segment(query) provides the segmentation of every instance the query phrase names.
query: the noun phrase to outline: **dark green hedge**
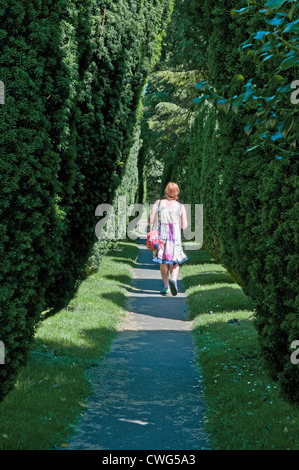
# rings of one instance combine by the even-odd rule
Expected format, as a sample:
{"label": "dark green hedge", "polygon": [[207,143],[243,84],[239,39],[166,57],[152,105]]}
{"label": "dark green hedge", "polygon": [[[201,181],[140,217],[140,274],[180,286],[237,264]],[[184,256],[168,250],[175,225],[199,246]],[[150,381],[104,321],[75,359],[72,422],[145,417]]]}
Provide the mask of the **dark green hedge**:
{"label": "dark green hedge", "polygon": [[[261,350],[272,376],[278,379],[285,397],[294,401],[299,401],[299,368],[290,361],[292,340],[299,339],[298,280],[299,276],[298,231],[298,190],[298,159],[285,153],[282,159],[276,159],[281,154],[272,146],[246,152],[252,145],[252,136],[247,136],[244,131],[250,111],[238,115],[220,113],[208,103],[199,109],[191,131],[189,160],[187,169],[185,198],[188,202],[204,204],[204,245],[232,274],[245,291],[256,302],[256,324],[259,334]],[[234,21],[231,16],[231,9],[240,9],[247,4],[241,1],[208,0],[204,1],[192,0],[189,5],[194,22],[207,45],[208,74],[205,78],[220,94],[228,94],[225,88],[236,74],[243,74],[246,80],[254,77],[261,86],[268,82],[269,74],[275,67],[275,62],[266,62],[258,67],[248,55],[239,53],[238,48],[251,32],[261,30],[261,17],[258,13],[237,17]],[[284,72],[284,77],[289,83],[295,79],[295,70],[291,69]],[[258,2],[256,11],[263,6],[265,2]],[[240,93],[237,84],[232,93]]]}
{"label": "dark green hedge", "polygon": [[11,387],[18,368],[26,362],[35,328],[43,309],[66,305],[75,293],[79,284],[86,274],[86,264],[92,252],[95,241],[95,210],[98,204],[111,201],[120,182],[133,140],[139,102],[147,76],[158,57],[162,33],[171,13],[173,0],[118,1],[78,0],[16,0],[12,2],[0,0],[0,78],[6,86],[6,102],[0,108],[0,283],[0,338],[5,344],[5,365],[0,367],[0,397],[4,396]]}

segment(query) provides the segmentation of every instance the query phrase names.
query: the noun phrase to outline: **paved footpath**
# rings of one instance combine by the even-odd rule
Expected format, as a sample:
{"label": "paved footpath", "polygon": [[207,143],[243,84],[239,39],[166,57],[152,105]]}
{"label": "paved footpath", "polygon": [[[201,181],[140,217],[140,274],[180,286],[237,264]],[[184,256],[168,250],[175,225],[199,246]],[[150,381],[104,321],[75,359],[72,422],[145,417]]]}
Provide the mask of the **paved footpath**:
{"label": "paved footpath", "polygon": [[196,450],[209,449],[208,438],[203,429],[204,406],[198,370],[194,362],[193,341],[187,316],[187,309],[180,282],[178,295],[163,297],[159,292],[162,286],[159,268],[151,261],[152,253],[147,251],[142,240],[134,273],[133,286],[128,288],[128,311],[127,318],[122,324],[109,352],[100,365],[88,370],[88,379],[92,382],[93,394],[89,398],[88,409],[81,419],[68,445],[68,450]]}

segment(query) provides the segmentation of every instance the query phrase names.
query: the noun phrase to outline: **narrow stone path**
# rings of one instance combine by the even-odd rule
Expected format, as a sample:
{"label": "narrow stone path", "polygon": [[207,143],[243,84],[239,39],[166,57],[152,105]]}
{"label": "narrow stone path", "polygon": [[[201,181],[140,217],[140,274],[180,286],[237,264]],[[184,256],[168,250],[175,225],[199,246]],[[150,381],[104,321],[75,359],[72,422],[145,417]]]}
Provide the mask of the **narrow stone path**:
{"label": "narrow stone path", "polygon": [[88,377],[92,384],[93,394],[89,399],[88,410],[82,417],[72,438],[68,443],[68,450],[200,450],[209,448],[208,438],[203,429],[204,405],[197,367],[194,363],[193,341],[187,316],[187,308],[179,280],[179,294],[175,297],[164,297],[159,294],[162,284],[159,269],[151,260],[152,255],[141,241],[132,286],[128,286],[128,313],[110,350],[99,366],[93,368],[88,371]]}

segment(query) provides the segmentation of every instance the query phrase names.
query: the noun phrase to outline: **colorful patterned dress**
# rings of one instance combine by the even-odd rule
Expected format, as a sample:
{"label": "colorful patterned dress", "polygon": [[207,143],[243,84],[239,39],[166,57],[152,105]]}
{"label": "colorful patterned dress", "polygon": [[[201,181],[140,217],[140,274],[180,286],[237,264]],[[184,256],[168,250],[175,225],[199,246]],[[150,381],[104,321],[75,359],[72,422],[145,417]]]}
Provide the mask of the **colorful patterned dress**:
{"label": "colorful patterned dress", "polygon": [[157,210],[156,225],[158,226],[159,238],[163,243],[153,259],[154,262],[166,264],[181,264],[188,259],[183,251],[181,243],[181,231],[180,222],[181,204],[179,203],[171,209],[162,206],[159,200]]}

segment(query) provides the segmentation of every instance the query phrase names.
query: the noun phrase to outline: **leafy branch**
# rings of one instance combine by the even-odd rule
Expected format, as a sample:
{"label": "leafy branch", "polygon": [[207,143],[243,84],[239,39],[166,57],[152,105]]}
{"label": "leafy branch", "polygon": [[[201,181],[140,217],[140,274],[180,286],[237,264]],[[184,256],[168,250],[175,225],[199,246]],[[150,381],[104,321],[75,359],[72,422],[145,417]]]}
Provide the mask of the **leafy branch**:
{"label": "leafy branch", "polygon": [[[299,98],[299,80],[297,81],[295,75],[291,78],[291,73],[299,63],[299,49],[297,39],[297,35],[299,31],[299,20],[297,19],[298,5],[295,0],[268,0],[264,9],[259,11],[268,29],[253,33],[246,41],[240,44],[239,50],[240,54],[251,55],[254,61],[259,65],[272,59],[280,63],[272,68],[267,84],[262,88],[255,84],[252,77],[243,85],[244,92],[231,98],[226,98],[218,94],[215,88],[204,81],[197,83],[196,88],[203,94],[193,100],[202,105],[206,100],[213,104],[220,111],[228,114],[231,110],[237,114],[243,111],[250,111],[250,120],[243,129],[248,136],[255,130],[260,130],[254,135],[257,145],[247,150],[249,151],[267,143],[273,144],[281,151],[293,155],[299,138],[298,108]],[[255,8],[255,0],[247,0],[247,6],[239,10],[232,10],[231,14],[233,18],[239,15],[249,14]],[[237,84],[246,81],[243,75],[239,74],[232,78],[232,82],[224,87],[229,92]],[[281,142],[286,149],[277,146]],[[281,73],[287,74],[285,78]]]}

